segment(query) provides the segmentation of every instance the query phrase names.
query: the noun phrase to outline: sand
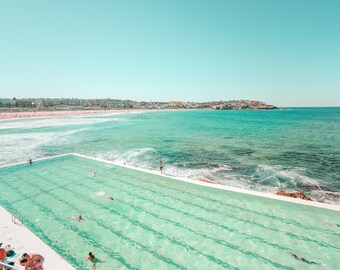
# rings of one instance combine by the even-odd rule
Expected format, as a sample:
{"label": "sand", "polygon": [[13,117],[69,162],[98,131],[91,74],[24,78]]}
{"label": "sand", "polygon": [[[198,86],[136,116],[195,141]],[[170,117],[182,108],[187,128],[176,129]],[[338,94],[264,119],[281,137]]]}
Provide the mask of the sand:
{"label": "sand", "polygon": [[26,112],[1,112],[0,115],[0,120],[18,119],[37,118],[55,117],[66,116],[70,116],[91,115],[113,114],[132,113],[139,113],[149,111],[154,111],[152,110],[81,110],[77,111],[48,111]]}

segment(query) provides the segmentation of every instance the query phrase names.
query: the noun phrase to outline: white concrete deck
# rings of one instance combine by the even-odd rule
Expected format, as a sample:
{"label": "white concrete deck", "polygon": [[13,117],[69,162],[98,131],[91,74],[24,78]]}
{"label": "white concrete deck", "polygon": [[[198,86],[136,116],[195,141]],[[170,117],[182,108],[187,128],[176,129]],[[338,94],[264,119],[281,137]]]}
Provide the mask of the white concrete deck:
{"label": "white concrete deck", "polygon": [[[11,220],[11,214],[4,209],[4,208],[0,206],[0,242],[2,242],[4,246],[9,244],[13,247],[15,252],[20,254],[27,253],[37,253],[42,255],[45,259],[44,265],[44,269],[49,270],[72,270],[76,269],[60,256],[51,248],[47,245],[22,224],[18,223],[13,223]],[[23,269],[23,267],[19,267],[18,269]]]}

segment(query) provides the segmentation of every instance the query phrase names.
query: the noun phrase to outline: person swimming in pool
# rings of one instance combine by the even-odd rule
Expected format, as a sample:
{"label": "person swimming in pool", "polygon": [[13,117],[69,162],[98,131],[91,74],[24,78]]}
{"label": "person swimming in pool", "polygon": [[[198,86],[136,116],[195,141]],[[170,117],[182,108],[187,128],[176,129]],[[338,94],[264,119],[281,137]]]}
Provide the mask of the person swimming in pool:
{"label": "person swimming in pool", "polygon": [[289,252],[286,253],[292,256],[296,259],[303,262],[310,264],[322,265],[321,264],[320,262],[309,261],[302,257],[300,257],[293,253]]}
{"label": "person swimming in pool", "polygon": [[335,227],[339,227],[340,229],[340,224],[332,223],[321,223],[324,225]]}
{"label": "person swimming in pool", "polygon": [[72,219],[73,220],[77,221],[78,222],[82,221],[85,219],[80,215],[78,216],[77,217]]}
{"label": "person swimming in pool", "polygon": [[100,197],[110,200],[114,200],[112,196],[102,195]]}
{"label": "person swimming in pool", "polygon": [[92,268],[93,270],[96,269],[97,265],[95,264],[100,263],[106,262],[95,257],[95,255],[91,252],[89,252],[87,259],[85,256],[85,261],[91,261],[92,263]]}

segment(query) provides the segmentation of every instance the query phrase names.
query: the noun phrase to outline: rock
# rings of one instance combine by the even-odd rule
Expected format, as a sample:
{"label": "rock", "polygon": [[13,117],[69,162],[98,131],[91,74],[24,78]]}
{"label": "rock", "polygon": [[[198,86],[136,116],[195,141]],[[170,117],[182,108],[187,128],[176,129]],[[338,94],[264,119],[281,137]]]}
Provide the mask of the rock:
{"label": "rock", "polygon": [[289,197],[303,199],[303,200],[314,201],[311,198],[307,196],[300,192],[280,192],[280,191],[275,193],[276,195],[285,196]]}

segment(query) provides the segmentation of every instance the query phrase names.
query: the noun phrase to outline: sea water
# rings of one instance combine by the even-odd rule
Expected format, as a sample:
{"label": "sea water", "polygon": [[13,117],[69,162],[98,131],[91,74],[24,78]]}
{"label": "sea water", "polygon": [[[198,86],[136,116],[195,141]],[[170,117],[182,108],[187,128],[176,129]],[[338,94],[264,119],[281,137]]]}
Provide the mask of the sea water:
{"label": "sea water", "polygon": [[289,108],[280,110],[264,111],[167,111],[114,115],[61,117],[38,119],[0,121],[0,165],[24,161],[30,157],[34,159],[62,153],[76,152],[153,170],[158,170],[159,161],[162,160],[166,174],[210,181],[226,185],[273,193],[279,190],[300,191],[319,201],[336,204],[340,204],[340,108]]}

